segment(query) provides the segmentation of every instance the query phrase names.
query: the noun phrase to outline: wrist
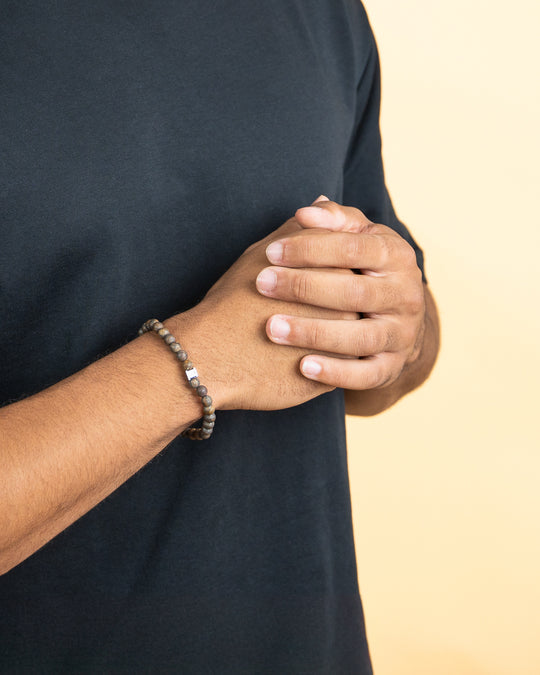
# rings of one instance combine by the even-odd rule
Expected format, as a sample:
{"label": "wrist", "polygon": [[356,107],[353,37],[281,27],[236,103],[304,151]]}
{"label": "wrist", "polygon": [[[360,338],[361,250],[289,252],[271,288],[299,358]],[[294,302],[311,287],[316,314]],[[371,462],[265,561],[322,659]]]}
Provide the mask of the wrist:
{"label": "wrist", "polygon": [[[173,316],[163,322],[188,353],[200,377],[201,382],[205,383],[216,410],[234,407],[232,394],[235,388],[228,382],[221,366],[224,362],[224,358],[221,352],[222,344],[218,339],[219,330],[211,328],[204,312],[197,306],[187,311]],[[181,382],[184,380],[183,373],[179,372],[181,383],[185,388],[189,388],[187,382]]]}

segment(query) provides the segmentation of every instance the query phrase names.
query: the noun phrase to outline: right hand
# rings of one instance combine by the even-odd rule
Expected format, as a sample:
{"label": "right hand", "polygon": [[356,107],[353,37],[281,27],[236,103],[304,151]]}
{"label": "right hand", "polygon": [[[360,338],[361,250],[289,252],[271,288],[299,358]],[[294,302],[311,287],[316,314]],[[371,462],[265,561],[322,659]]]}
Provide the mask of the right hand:
{"label": "right hand", "polygon": [[[218,280],[199,304],[187,312],[172,318],[169,322],[179,321],[178,337],[197,367],[202,382],[207,385],[217,409],[237,409],[270,410],[292,407],[333,389],[333,387],[310,380],[303,376],[299,369],[301,358],[314,351],[290,346],[276,345],[267,338],[265,327],[269,317],[275,314],[285,314],[327,319],[358,319],[358,314],[321,308],[299,303],[281,301],[261,296],[256,290],[255,281],[259,272],[269,264],[264,251],[270,242],[302,229],[292,217],[264,239],[250,246],[223,276]],[[349,273],[343,270],[331,270],[337,273]]]}

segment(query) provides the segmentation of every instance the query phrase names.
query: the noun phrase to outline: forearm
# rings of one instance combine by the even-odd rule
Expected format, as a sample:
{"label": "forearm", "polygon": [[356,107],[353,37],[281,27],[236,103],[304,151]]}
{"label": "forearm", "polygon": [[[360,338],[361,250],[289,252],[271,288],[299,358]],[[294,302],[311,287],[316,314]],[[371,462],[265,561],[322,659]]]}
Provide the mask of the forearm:
{"label": "forearm", "polygon": [[424,284],[425,304],[426,308],[425,317],[425,326],[422,345],[418,358],[404,368],[399,378],[389,386],[375,389],[354,391],[350,390],[345,390],[346,413],[350,415],[363,416],[374,416],[390,407],[406,394],[418,387],[427,379],[435,363],[439,349],[440,333],[438,313],[434,299],[428,287]]}
{"label": "forearm", "polygon": [[[172,352],[154,335],[147,334],[41,393],[0,409],[0,573],[10,570],[100,502],[148,462],[190,424],[202,415],[201,401],[187,385]],[[289,311],[313,318],[343,320],[347,312],[265,298],[255,291],[254,280],[266,263],[265,248],[273,240],[300,228],[293,218],[266,238],[250,246],[218,281],[196,307],[164,323],[184,345],[207,386],[217,409],[275,410],[298,405],[330,390],[331,386],[304,378],[297,365],[310,351],[300,348],[284,349],[267,340],[263,329],[270,315]]]}
{"label": "forearm", "polygon": [[[2,441],[0,455],[0,573],[4,573],[26,558],[106,497],[143,466],[201,414],[200,400],[186,385],[172,354],[155,335],[149,334],[141,337],[46,390],[0,410],[0,437]],[[179,340],[184,326],[181,319],[165,322],[172,333],[177,330]]]}

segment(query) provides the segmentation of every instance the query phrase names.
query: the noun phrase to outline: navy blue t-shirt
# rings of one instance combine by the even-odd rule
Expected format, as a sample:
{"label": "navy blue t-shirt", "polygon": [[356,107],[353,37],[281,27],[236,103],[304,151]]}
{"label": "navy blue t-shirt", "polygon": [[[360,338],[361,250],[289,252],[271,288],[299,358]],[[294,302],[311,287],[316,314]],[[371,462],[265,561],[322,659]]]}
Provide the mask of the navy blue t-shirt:
{"label": "navy blue t-shirt", "polygon": [[[64,378],[135,336],[142,322],[152,316],[167,317],[193,306],[242,252],[320,194],[362,209],[370,219],[392,226],[414,244],[394,213],[384,182],[378,123],[380,91],[377,51],[363,7],[357,0],[98,0],[12,1],[0,7],[0,308],[1,312],[0,402],[4,404],[30,395]],[[179,438],[104,501],[20,565],[0,578],[0,672],[12,673],[103,672],[209,674],[366,674],[371,672],[358,586],[350,507],[342,393],[338,390],[297,407],[277,412],[221,411],[214,436],[202,444]]]}

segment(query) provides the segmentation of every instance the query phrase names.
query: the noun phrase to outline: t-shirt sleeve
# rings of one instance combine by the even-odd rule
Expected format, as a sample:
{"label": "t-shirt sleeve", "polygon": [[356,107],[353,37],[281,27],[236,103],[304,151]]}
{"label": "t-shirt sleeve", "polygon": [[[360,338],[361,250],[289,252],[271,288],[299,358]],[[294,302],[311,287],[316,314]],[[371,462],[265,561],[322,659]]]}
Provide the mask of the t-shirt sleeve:
{"label": "t-shirt sleeve", "polygon": [[357,88],[355,125],[344,169],[344,187],[343,204],[360,208],[370,220],[391,227],[410,243],[416,252],[417,262],[425,281],[423,252],[406,227],[398,218],[394,210],[390,196],[386,187],[381,149],[381,138],[379,122],[381,95],[381,83],[379,55],[375,40],[364,13],[366,25],[362,32],[368,42],[367,55]]}

